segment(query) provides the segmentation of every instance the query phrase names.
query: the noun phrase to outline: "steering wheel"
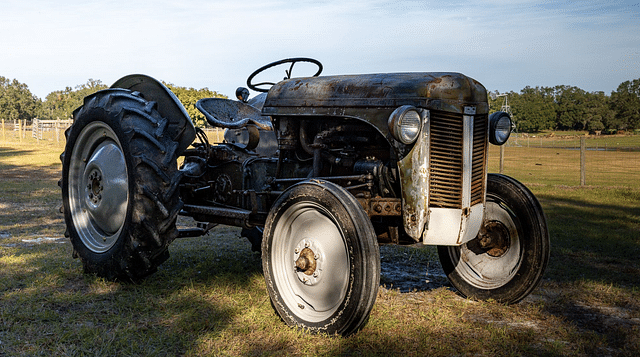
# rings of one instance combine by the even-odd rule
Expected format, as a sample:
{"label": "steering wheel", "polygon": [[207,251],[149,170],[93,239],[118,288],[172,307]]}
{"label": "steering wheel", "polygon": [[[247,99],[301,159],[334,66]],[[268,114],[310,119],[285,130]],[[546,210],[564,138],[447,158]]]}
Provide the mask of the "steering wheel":
{"label": "steering wheel", "polygon": [[247,82],[247,86],[251,89],[255,91],[262,92],[268,92],[269,89],[259,88],[259,86],[265,86],[267,85],[272,86],[276,84],[273,82],[268,82],[252,83],[253,78],[259,74],[270,68],[283,64],[287,63],[291,63],[289,70],[285,70],[286,77],[283,79],[290,79],[293,67],[295,63],[300,62],[307,62],[315,64],[318,68],[318,71],[312,76],[315,77],[319,76],[323,69],[322,64],[318,60],[310,58],[299,57],[295,58],[290,58],[277,61],[268,64],[260,68],[255,71],[248,77]]}

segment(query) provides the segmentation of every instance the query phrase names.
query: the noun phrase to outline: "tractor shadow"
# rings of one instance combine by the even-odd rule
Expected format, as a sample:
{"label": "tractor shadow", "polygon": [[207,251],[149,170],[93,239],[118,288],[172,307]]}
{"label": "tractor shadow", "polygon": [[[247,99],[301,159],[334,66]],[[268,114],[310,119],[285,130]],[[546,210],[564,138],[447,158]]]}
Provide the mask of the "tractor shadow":
{"label": "tractor shadow", "polygon": [[380,282],[381,286],[387,289],[398,290],[403,293],[410,292],[430,291],[443,287],[451,287],[439,261],[436,247],[424,247],[418,248],[388,245],[380,246],[381,271]]}

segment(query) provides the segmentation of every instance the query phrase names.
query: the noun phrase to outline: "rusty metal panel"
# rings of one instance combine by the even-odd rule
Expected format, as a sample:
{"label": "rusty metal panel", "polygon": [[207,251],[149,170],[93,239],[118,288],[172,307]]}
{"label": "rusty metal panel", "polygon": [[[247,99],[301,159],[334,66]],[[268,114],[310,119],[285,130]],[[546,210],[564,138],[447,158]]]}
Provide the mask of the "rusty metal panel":
{"label": "rusty metal panel", "polygon": [[375,126],[388,140],[392,140],[388,128],[388,119],[393,110],[403,105],[412,105],[419,108],[462,114],[465,106],[474,105],[478,114],[488,113],[488,107],[486,89],[477,81],[458,73],[392,73],[386,74],[352,75],[300,78],[282,81],[271,88],[265,101],[262,114],[273,116],[331,116],[353,118],[365,121]]}
{"label": "rusty metal panel", "polygon": [[398,162],[399,173],[402,190],[403,218],[404,227],[407,234],[417,242],[420,240],[428,220],[429,190],[429,119],[423,121],[423,126],[422,131],[418,139],[410,153]]}
{"label": "rusty metal panel", "polygon": [[468,77],[458,73],[392,73],[385,74],[351,75],[301,78],[296,78],[280,82],[271,88],[268,95],[263,108],[270,113],[278,114],[278,108],[289,107],[312,107],[319,108],[326,107],[333,108],[390,107],[394,108],[407,104],[430,109],[445,109],[462,114],[463,105],[484,104],[477,107],[479,114],[488,112],[486,90],[480,83]]}

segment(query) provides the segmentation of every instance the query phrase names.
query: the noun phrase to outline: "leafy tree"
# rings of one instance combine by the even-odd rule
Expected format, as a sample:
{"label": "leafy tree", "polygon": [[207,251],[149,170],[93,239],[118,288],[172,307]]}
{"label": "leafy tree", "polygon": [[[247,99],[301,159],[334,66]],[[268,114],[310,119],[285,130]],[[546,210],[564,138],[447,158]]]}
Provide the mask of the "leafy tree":
{"label": "leafy tree", "polygon": [[611,99],[613,109],[616,113],[614,123],[612,123],[618,127],[615,129],[633,129],[640,128],[640,78],[632,81],[625,81],[619,85],[616,91],[612,92]]}
{"label": "leafy tree", "polygon": [[584,121],[585,112],[586,92],[578,87],[564,85],[555,87],[555,101],[557,106],[556,117],[556,128],[561,130],[576,129],[584,129],[583,119]]}
{"label": "leafy tree", "polygon": [[164,83],[178,98],[182,103],[193,122],[195,126],[204,127],[207,125],[206,119],[202,113],[197,109],[195,105],[197,101],[203,98],[225,98],[227,97],[207,88],[197,89],[190,87],[189,88],[177,86],[169,83]]}
{"label": "leafy tree", "polygon": [[556,109],[554,101],[553,92],[552,88],[538,87],[533,88],[526,86],[519,94],[512,92],[508,95],[513,115],[513,119],[519,131],[524,132],[537,132],[541,130],[548,129],[552,127],[555,121],[556,113]]}
{"label": "leafy tree", "polygon": [[21,83],[15,79],[11,80],[4,77],[0,76],[0,118],[12,120],[30,120],[38,116],[40,112],[42,103],[36,96],[31,93],[26,84]]}
{"label": "leafy tree", "polygon": [[99,80],[89,79],[87,83],[76,86],[75,90],[70,87],[66,87],[65,89],[52,92],[46,96],[43,108],[43,116],[52,119],[66,119],[71,117],[73,110],[74,110],[83,104],[83,99],[87,96],[108,87]]}
{"label": "leafy tree", "polygon": [[584,115],[580,124],[582,125],[582,129],[589,130],[602,130],[606,128],[605,125],[613,119],[615,115],[610,105],[610,98],[604,94],[604,92],[585,93]]}

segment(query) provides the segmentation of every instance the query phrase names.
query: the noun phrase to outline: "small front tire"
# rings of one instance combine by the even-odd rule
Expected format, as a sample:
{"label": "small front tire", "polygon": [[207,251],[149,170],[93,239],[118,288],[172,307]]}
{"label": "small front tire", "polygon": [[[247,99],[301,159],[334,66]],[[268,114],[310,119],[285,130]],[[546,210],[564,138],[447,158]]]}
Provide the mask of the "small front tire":
{"label": "small front tire", "polygon": [[283,193],[274,205],[267,219],[262,246],[263,269],[267,287],[274,308],[281,318],[289,325],[316,333],[348,335],[360,329],[367,321],[378,291],[380,271],[379,249],[375,233],[370,220],[356,199],[343,188],[332,183],[312,180],[295,185]]}
{"label": "small front tire", "polygon": [[442,266],[450,282],[463,296],[480,300],[492,299],[507,304],[517,303],[531,293],[540,282],[549,259],[549,235],[543,210],[535,197],[524,185],[512,178],[502,175],[488,174],[487,195],[483,227],[476,238],[460,246],[438,246],[438,252]]}

